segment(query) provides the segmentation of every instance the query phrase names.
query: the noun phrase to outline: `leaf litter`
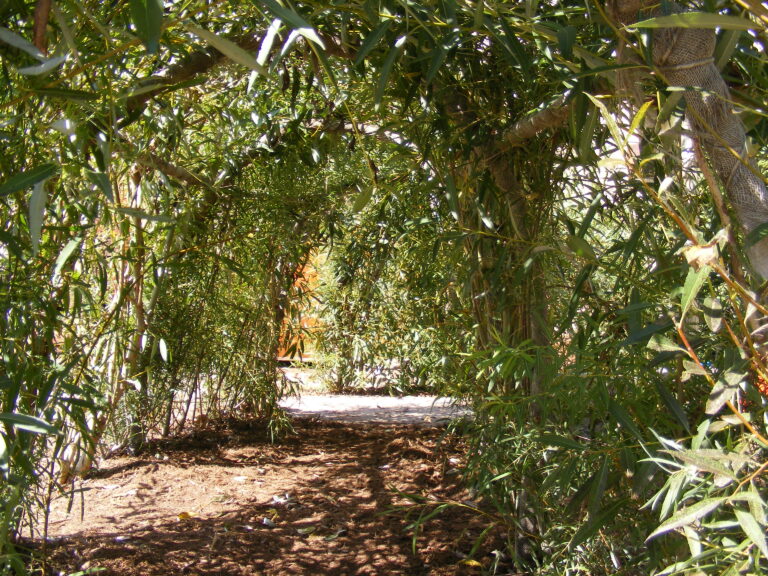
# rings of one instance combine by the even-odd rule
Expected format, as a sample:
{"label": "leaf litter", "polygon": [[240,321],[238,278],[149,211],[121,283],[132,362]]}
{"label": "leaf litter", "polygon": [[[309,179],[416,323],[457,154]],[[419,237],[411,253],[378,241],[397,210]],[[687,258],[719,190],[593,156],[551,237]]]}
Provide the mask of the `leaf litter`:
{"label": "leaf litter", "polygon": [[366,575],[382,574],[429,575],[480,574],[504,535],[492,533],[471,562],[466,559],[485,526],[481,517],[462,507],[448,507],[419,530],[414,553],[412,532],[407,529],[417,514],[406,495],[418,494],[425,501],[463,501],[469,496],[461,484],[461,467],[466,456],[464,445],[440,427],[334,422],[312,418],[294,420],[295,434],[271,444],[264,429],[242,421],[200,428],[189,436],[158,442],[144,456],[107,459],[88,479],[77,481],[82,499],[77,498],[68,513],[69,499],[63,496],[52,504],[49,536],[53,538],[52,560],[53,574],[68,574],[103,567],[102,575],[147,576],[173,574],[206,575],[268,575],[289,574]]}

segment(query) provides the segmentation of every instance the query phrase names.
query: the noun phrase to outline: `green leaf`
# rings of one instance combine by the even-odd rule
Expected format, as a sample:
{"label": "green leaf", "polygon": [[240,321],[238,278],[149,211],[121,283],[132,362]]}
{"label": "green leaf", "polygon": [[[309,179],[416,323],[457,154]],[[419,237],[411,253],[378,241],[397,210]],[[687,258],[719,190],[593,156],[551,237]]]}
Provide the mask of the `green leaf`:
{"label": "green leaf", "polygon": [[638,330],[631,332],[625,340],[620,343],[624,346],[645,342],[650,347],[652,347],[649,339],[654,335],[668,330],[674,326],[669,320],[657,323],[652,323],[645,326]]}
{"label": "green leaf", "polygon": [[613,115],[608,110],[606,106],[598,99],[590,94],[586,93],[585,94],[599,110],[615,144],[621,151],[626,143],[620,131]]}
{"label": "green leaf", "polygon": [[440,45],[433,49],[429,68],[425,77],[425,81],[427,84],[431,84],[445,60],[448,53],[444,46]]}
{"label": "green leaf", "polygon": [[756,520],[761,526],[765,526],[767,523],[765,509],[765,504],[754,482],[750,483],[749,493],[755,497],[756,501],[750,501],[749,504],[751,513]]}
{"label": "green leaf", "polygon": [[654,29],[659,28],[698,28],[732,30],[761,30],[760,24],[739,17],[700,12],[686,12],[688,13],[675,14],[657,17],[632,24],[625,27],[629,29],[640,28]]}
{"label": "green leaf", "polygon": [[[282,21],[278,18],[273,21],[270,26],[261,43],[257,57],[257,62],[260,66],[264,66],[267,61],[282,23]],[[250,94],[250,85],[248,91]]]}
{"label": "green leaf", "polygon": [[670,475],[665,485],[666,493],[664,500],[660,509],[660,519],[668,517],[679,500],[680,492],[688,477],[687,471],[683,469],[675,472]]}
{"label": "green leaf", "polygon": [[627,500],[619,500],[608,507],[602,510],[594,518],[590,517],[588,521],[581,525],[568,544],[569,549],[573,550],[592,536],[609,521],[615,518],[618,511],[627,505]]}
{"label": "green leaf", "polygon": [[721,506],[729,497],[718,497],[705,499],[689,507],[683,508],[653,531],[645,540],[647,542],[658,536],[686,525],[690,525],[709,514]]}
{"label": "green leaf", "polygon": [[361,190],[355,199],[352,208],[352,212],[356,214],[363,210],[367,206],[371,199],[375,188],[375,186],[365,186],[362,191]]}
{"label": "green leaf", "polygon": [[392,24],[392,20],[388,19],[382,22],[367,36],[358,50],[354,62],[355,66],[359,65],[376,46]]}
{"label": "green leaf", "polygon": [[748,538],[758,546],[764,558],[768,558],[768,546],[765,533],[763,529],[755,518],[751,513],[739,508],[734,509],[738,521]]}
{"label": "green leaf", "polygon": [[9,424],[18,429],[24,430],[35,433],[60,435],[60,431],[55,427],[51,425],[39,418],[28,415],[4,412],[0,414],[0,422],[4,422]]}
{"label": "green leaf", "polygon": [[276,0],[252,0],[257,7],[265,7],[275,16],[280,19],[302,36],[320,47],[324,49],[325,46],[321,38],[310,24],[296,12],[279,4]]}
{"label": "green leaf", "polygon": [[576,40],[577,32],[575,27],[569,25],[559,29],[557,32],[557,37],[560,51],[563,57],[567,60],[571,60],[573,57],[573,48]]}
{"label": "green leaf", "polygon": [[35,184],[29,202],[29,229],[33,254],[37,254],[39,250],[43,223],[48,194],[44,182],[40,181]]}
{"label": "green leaf", "polygon": [[706,415],[713,415],[720,411],[723,406],[729,401],[733,400],[740,387],[741,382],[745,380],[746,376],[744,372],[739,371],[729,368],[717,380],[710,393],[706,404],[705,411]]}
{"label": "green leaf", "polygon": [[704,283],[709,278],[710,268],[707,266],[703,266],[698,270],[691,268],[688,272],[681,297],[681,316],[678,325],[682,326],[685,317]]}
{"label": "green leaf", "polygon": [[[709,472],[727,479],[733,481],[737,480],[736,475],[717,458],[723,456],[722,460],[726,462],[731,461],[726,455],[718,451],[688,450],[675,451],[669,450],[663,450],[661,451],[669,454],[701,471]],[[719,482],[717,486],[721,487],[726,485],[730,482]]]}
{"label": "green leaf", "polygon": [[174,220],[171,216],[163,215],[153,215],[139,209],[124,207],[120,207],[116,211],[127,216],[136,217],[145,220],[150,221],[170,223],[174,222]]}
{"label": "green leaf", "polygon": [[634,436],[643,443],[643,437],[639,430],[632,420],[630,416],[623,407],[622,407],[611,398],[608,403],[608,408],[609,412],[619,424],[625,428]]}
{"label": "green leaf", "polygon": [[723,320],[722,305],[716,297],[707,296],[704,300],[702,306],[705,321],[710,330],[714,333],[719,332],[723,324]]}
{"label": "green leaf", "polygon": [[110,202],[114,202],[114,199],[111,182],[107,174],[100,172],[87,171],[86,174],[88,178],[93,184],[99,188]]}
{"label": "green leaf", "polygon": [[655,381],[655,385],[665,405],[672,413],[675,417],[683,426],[690,435],[691,431],[687,416],[685,411],[677,399],[666,386],[663,382]]}
{"label": "green leaf", "polygon": [[13,176],[0,185],[0,198],[17,191],[26,189],[57,174],[59,170],[58,165],[51,163],[47,163],[38,166],[32,169]]}
{"label": "green leaf", "polygon": [[204,29],[192,24],[186,24],[185,26],[188,30],[207,42],[217,50],[233,61],[249,68],[267,77],[268,73],[264,67],[259,64],[254,56],[233,42]]}
{"label": "green leaf", "polygon": [[137,31],[137,34],[142,41],[149,53],[153,54],[157,52],[159,48],[159,41],[162,29],[163,11],[162,0],[129,0],[131,19]]}
{"label": "green leaf", "polygon": [[569,248],[578,256],[588,261],[595,263],[597,262],[597,257],[594,251],[588,242],[584,238],[574,235],[569,235],[565,241]]}
{"label": "green leaf", "polygon": [[34,45],[23,37],[8,29],[0,26],[0,41],[20,50],[41,61],[45,61],[46,59],[45,55]]}
{"label": "green leaf", "polygon": [[655,334],[648,340],[647,348],[659,352],[679,352],[687,355],[688,354],[687,350],[670,339],[659,334]]}
{"label": "green leaf", "polygon": [[20,74],[30,76],[36,76],[45,74],[55,69],[67,59],[67,55],[63,55],[51,58],[44,61],[38,65],[20,68],[16,71]]}
{"label": "green leaf", "polygon": [[542,434],[532,440],[536,442],[548,446],[561,447],[573,450],[583,451],[586,447],[573,439],[553,434]]}
{"label": "green leaf", "polygon": [[643,104],[635,115],[631,123],[626,137],[627,142],[629,138],[638,129],[646,114],[650,107],[656,103],[652,99]]}
{"label": "green leaf", "polygon": [[457,189],[452,175],[450,173],[446,175],[445,181],[446,191],[445,195],[448,202],[449,207],[452,217],[458,222],[460,218],[458,190]]}
{"label": "green leaf", "polygon": [[599,511],[603,496],[607,485],[609,466],[609,456],[603,456],[602,464],[599,473],[595,476],[595,481],[592,485],[588,505],[589,518],[593,518],[597,516]]}
{"label": "green leaf", "polygon": [[82,241],[81,237],[76,237],[71,239],[60,253],[55,263],[53,276],[54,280],[58,278],[65,263],[79,246]]}
{"label": "green leaf", "polygon": [[402,53],[404,49],[406,41],[406,36],[402,36],[396,40],[393,47],[389,52],[379,72],[379,76],[374,96],[374,104],[376,111],[380,108],[383,97],[389,78],[393,66],[395,62]]}

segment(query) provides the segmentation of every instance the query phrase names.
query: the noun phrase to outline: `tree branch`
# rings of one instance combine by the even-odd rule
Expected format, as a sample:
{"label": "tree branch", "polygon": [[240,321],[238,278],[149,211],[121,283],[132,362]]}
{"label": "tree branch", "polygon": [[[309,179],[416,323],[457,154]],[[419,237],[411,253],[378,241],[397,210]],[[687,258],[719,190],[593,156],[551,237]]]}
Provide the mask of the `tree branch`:
{"label": "tree branch", "polygon": [[[162,73],[141,80],[138,88],[157,86],[149,89],[127,99],[126,103],[129,115],[143,108],[150,99],[162,93],[174,90],[176,86],[210,70],[226,58],[223,54],[214,48],[210,47],[205,49],[194,51],[177,64],[171,66]],[[259,46],[261,42],[260,38],[254,34],[250,34],[243,36],[226,38],[246,51],[255,51]]]}
{"label": "tree branch", "polygon": [[527,140],[550,128],[555,128],[561,125],[567,120],[570,110],[570,104],[566,104],[566,96],[562,95],[553,104],[517,122],[503,132],[503,141],[507,144],[513,146],[521,146]]}

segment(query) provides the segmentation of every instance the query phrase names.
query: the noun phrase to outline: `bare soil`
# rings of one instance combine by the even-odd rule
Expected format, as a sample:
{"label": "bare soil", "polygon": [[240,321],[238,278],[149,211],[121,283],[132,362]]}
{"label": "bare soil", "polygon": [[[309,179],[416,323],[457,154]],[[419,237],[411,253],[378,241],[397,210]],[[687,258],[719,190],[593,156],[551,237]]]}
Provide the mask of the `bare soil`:
{"label": "bare soil", "polygon": [[[53,573],[63,574],[104,569],[103,574],[146,576],[177,574],[202,575],[424,575],[479,574],[490,561],[492,550],[501,546],[500,535],[492,533],[472,560],[467,557],[485,525],[479,515],[463,507],[448,507],[417,531],[409,527],[421,514],[433,511],[437,502],[466,502],[469,496],[462,487],[460,471],[465,459],[465,446],[438,426],[327,421],[305,416],[294,420],[296,433],[272,444],[262,425],[239,422],[211,425],[186,437],[155,444],[146,456],[113,458],[102,463],[100,469],[75,485],[76,497],[61,496],[52,505],[49,533]],[[425,509],[403,494],[431,502]]]}

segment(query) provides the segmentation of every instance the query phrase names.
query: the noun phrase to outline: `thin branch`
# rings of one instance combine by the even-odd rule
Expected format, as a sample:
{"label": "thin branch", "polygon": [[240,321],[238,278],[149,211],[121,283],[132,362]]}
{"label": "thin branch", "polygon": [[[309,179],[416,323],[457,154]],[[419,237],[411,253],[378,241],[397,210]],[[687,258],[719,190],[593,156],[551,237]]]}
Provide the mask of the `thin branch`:
{"label": "thin branch", "polygon": [[182,167],[171,163],[150,152],[144,152],[136,157],[134,160],[143,166],[156,169],[164,173],[165,175],[185,183],[195,186],[213,187],[214,183],[204,177],[194,173]]}
{"label": "thin branch", "polygon": [[[193,52],[177,64],[171,66],[161,74],[143,79],[138,87],[157,85],[158,86],[126,99],[127,109],[133,111],[141,108],[152,98],[162,93],[172,91],[180,84],[193,79],[197,76],[207,72],[227,58],[215,48],[210,47]],[[258,35],[253,33],[243,36],[226,38],[246,51],[255,51],[260,45],[261,41]]]}
{"label": "thin branch", "polygon": [[47,54],[47,29],[51,8],[51,0],[38,0],[35,7],[33,33],[33,43],[43,54]]}

